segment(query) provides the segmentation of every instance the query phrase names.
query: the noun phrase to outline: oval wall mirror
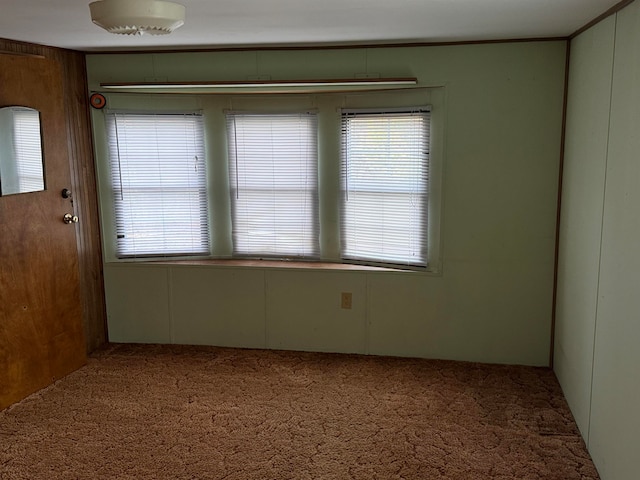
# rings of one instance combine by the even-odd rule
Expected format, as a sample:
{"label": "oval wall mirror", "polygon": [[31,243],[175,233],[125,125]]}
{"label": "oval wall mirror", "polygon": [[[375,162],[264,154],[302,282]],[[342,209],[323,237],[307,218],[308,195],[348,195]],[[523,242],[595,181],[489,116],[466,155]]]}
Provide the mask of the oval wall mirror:
{"label": "oval wall mirror", "polygon": [[40,118],[39,111],[31,108],[18,106],[0,107],[0,195],[6,195],[39,191],[44,190],[45,186]]}

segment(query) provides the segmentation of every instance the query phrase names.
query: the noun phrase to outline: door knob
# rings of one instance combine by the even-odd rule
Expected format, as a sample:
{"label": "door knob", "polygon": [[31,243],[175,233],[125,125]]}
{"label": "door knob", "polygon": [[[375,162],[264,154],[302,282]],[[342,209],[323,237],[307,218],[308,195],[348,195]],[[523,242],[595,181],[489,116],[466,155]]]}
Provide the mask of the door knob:
{"label": "door knob", "polygon": [[78,223],[79,219],[76,215],[73,215],[69,213],[66,213],[63,217],[63,222],[67,224]]}

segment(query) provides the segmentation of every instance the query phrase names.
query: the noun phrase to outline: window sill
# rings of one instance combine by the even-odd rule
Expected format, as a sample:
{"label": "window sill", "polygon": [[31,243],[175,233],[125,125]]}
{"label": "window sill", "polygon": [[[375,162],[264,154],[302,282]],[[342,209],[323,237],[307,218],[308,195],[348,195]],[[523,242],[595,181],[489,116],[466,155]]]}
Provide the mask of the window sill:
{"label": "window sill", "polygon": [[134,262],[128,261],[111,263],[111,265],[120,265],[125,266],[134,263],[139,265],[176,266],[208,266],[217,267],[250,268],[282,269],[287,270],[293,269],[331,271],[352,271],[405,273],[437,275],[437,272],[426,270],[405,269],[401,267],[396,268],[332,262],[317,262],[286,260],[231,259],[204,259],[182,260],[163,260],[139,260]]}

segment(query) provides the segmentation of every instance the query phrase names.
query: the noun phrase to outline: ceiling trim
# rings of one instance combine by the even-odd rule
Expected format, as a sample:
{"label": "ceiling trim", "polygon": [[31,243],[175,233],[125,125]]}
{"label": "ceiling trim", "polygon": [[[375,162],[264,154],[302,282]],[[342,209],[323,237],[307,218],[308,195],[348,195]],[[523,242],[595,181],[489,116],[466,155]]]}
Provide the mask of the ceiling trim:
{"label": "ceiling trim", "polygon": [[310,50],[335,50],[364,48],[369,49],[388,48],[426,47],[489,44],[567,41],[568,37],[537,37],[533,38],[522,38],[456,41],[442,42],[416,42],[394,43],[364,43],[342,44],[320,44],[298,45],[275,45],[271,46],[265,45],[234,47],[213,47],[178,49],[139,49],[131,50],[125,49],[103,50],[80,50],[85,54],[90,55],[135,54],[191,53],[239,52],[254,51],[287,51]]}
{"label": "ceiling trim", "polygon": [[39,58],[44,59],[45,57],[44,55],[40,54],[31,53],[29,52],[15,51],[0,49],[0,55],[24,56],[34,58]]}
{"label": "ceiling trim", "polygon": [[635,1],[636,0],[623,0],[618,3],[574,32],[570,35],[569,35],[568,39],[571,40],[582,33],[606,18],[616,13],[621,10]]}

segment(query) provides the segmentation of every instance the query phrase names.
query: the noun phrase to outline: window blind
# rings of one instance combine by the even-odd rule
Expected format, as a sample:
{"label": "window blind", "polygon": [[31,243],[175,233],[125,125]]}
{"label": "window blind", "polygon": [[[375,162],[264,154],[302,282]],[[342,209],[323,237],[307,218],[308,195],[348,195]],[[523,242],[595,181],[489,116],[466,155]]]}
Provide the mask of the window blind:
{"label": "window blind", "polygon": [[428,184],[429,162],[430,116],[428,108],[406,111],[342,110],[341,158],[342,178],[341,242],[343,259],[360,261],[419,266],[427,266]]}
{"label": "window blind", "polygon": [[202,115],[197,113],[174,114],[159,114],[107,112],[107,124],[116,236],[116,254],[118,258],[210,254],[203,125]]}
{"label": "window blind", "polygon": [[40,116],[38,111],[30,109],[16,107],[12,109],[14,134],[13,139],[14,143],[15,163],[17,171],[18,187],[18,191],[23,192],[27,192],[44,190],[41,136],[40,125]]}
{"label": "window blind", "polygon": [[226,116],[229,152],[229,172],[232,212],[232,234],[235,256],[319,258],[317,168],[317,115],[313,113],[271,114],[257,114],[228,112]]}

